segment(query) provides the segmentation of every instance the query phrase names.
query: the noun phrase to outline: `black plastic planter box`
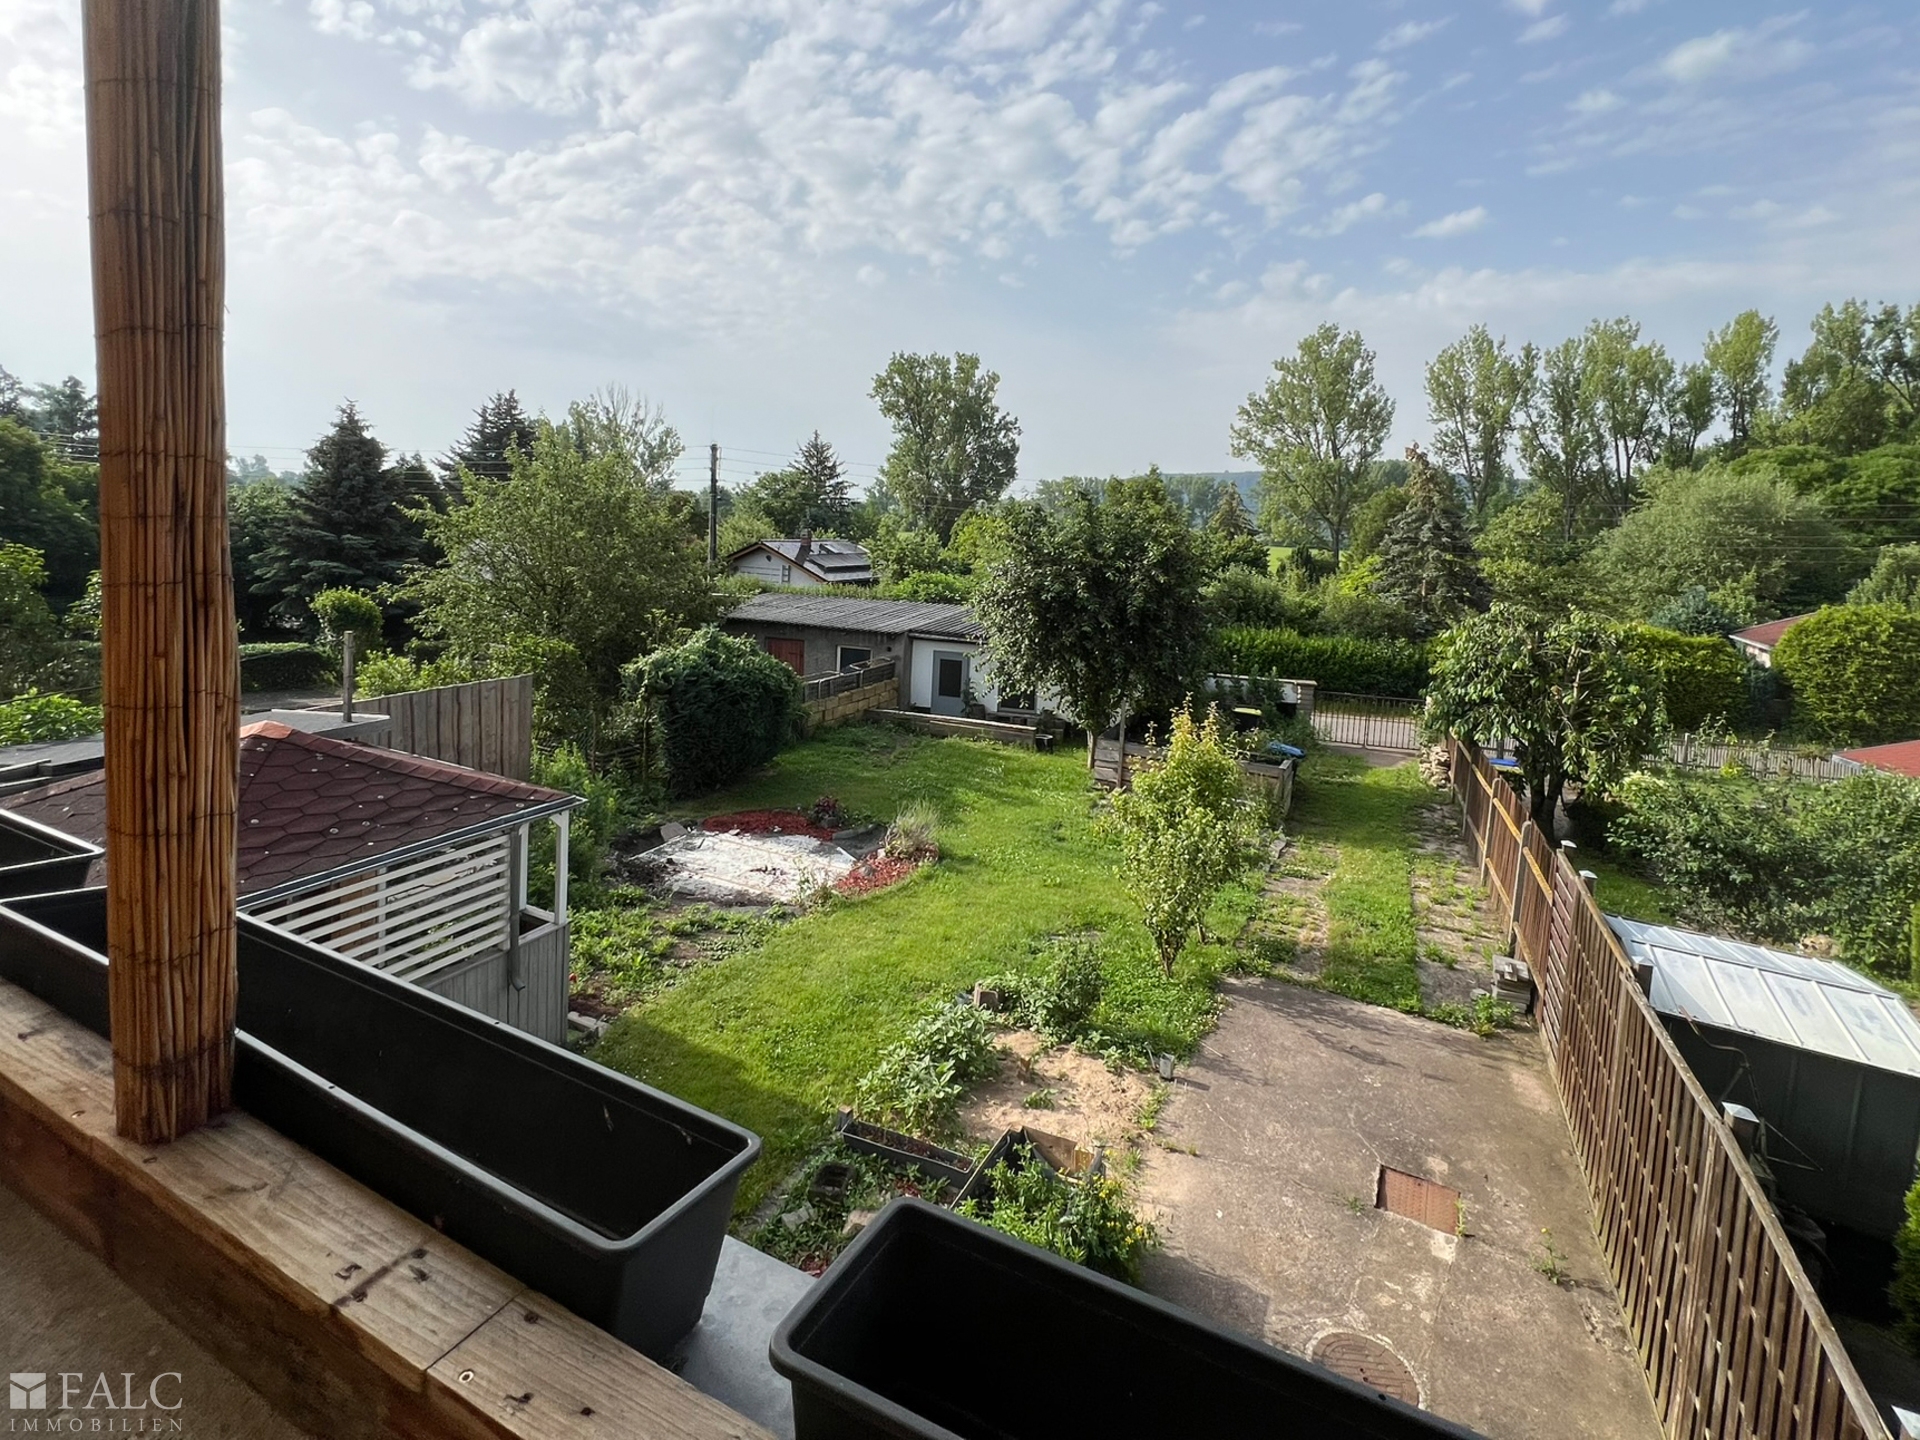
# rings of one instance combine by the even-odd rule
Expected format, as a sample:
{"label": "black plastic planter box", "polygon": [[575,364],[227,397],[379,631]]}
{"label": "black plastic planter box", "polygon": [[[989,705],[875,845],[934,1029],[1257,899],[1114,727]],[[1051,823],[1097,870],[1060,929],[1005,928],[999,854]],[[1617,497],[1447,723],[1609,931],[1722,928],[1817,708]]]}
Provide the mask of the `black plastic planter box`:
{"label": "black plastic planter box", "polygon": [[102,853],[99,847],[70,837],[12,812],[0,810],[0,898],[72,889],[85,885],[88,868]]}
{"label": "black plastic planter box", "polygon": [[[239,1106],[503,1269],[647,1354],[662,1358],[698,1321],[713,1277],[740,1176],[759,1151],[758,1137],[691,1106],[475,1012],[242,917],[239,934],[239,1003],[234,1099]],[[12,980],[104,1035],[108,1024],[104,890],[89,890],[10,901],[0,908],[0,977]]]}
{"label": "black plastic planter box", "polygon": [[[894,1201],[865,1229],[776,1329],[770,1350],[773,1366],[792,1381],[797,1440],[1056,1440],[1063,1436],[1103,1434],[1149,1437],[1301,1436],[1321,1440],[1471,1437],[1473,1433],[941,1208],[906,1198]],[[1033,1367],[1036,1337],[1045,1337],[1048,1368],[1064,1378],[1061,1384],[1010,1384]]]}
{"label": "black plastic planter box", "polygon": [[932,1144],[880,1125],[854,1118],[849,1111],[842,1110],[835,1125],[838,1136],[852,1150],[880,1158],[899,1171],[918,1170],[929,1177],[946,1181],[956,1188],[964,1186],[976,1170],[968,1156]]}

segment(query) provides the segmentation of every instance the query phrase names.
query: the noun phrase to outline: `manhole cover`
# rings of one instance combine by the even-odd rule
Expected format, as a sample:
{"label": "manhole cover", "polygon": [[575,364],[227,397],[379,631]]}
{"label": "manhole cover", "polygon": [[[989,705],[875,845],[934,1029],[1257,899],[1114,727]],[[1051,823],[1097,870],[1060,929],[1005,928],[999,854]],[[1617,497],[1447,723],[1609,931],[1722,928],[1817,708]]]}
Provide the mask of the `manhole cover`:
{"label": "manhole cover", "polygon": [[1415,1406],[1420,1404],[1419,1385],[1407,1365],[1385,1345],[1355,1332],[1335,1331],[1323,1336],[1313,1347],[1309,1358],[1320,1365],[1372,1389]]}
{"label": "manhole cover", "polygon": [[1412,1219],[1448,1234],[1456,1234],[1460,1225],[1459,1192],[1439,1183],[1382,1165],[1377,1186],[1376,1207]]}

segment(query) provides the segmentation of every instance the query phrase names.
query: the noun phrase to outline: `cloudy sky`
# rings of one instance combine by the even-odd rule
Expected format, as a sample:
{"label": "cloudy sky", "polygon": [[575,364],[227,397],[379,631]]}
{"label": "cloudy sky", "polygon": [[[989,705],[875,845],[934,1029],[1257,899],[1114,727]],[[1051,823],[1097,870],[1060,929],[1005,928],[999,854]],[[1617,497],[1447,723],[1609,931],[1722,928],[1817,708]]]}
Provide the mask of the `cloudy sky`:
{"label": "cloudy sky", "polygon": [[[657,400],[695,451],[721,441],[730,478],[747,478],[817,426],[867,475],[888,443],[866,389],[892,350],[974,349],[1003,376],[1002,399],[1024,424],[1023,475],[1227,467],[1232,410],[1304,330],[1328,318],[1362,328],[1399,403],[1395,444],[1424,436],[1423,361],[1476,320],[1518,340],[1555,341],[1595,316],[1627,313],[1690,358],[1708,327],[1751,305],[1776,315],[1793,350],[1824,299],[1920,299],[1920,13],[1908,2],[1782,10],[1728,0],[1183,5],[1098,0],[232,0],[226,6],[230,445],[291,468],[342,399],[352,396],[391,445],[441,451],[486,393],[511,386],[538,408],[616,380]],[[0,363],[33,380],[91,371],[77,0],[0,0]]]}

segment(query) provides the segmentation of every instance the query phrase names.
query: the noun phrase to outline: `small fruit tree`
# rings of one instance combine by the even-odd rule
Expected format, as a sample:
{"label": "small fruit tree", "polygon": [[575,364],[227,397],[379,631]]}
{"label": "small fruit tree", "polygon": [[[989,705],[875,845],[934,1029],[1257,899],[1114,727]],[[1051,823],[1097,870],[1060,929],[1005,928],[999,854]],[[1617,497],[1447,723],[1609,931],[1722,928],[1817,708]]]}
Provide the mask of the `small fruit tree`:
{"label": "small fruit tree", "polygon": [[1165,758],[1145,761],[1134,774],[1131,789],[1117,794],[1103,825],[1119,839],[1122,854],[1120,872],[1128,891],[1140,906],[1163,968],[1170,977],[1180,952],[1219,891],[1252,863],[1261,831],[1257,807],[1249,795],[1228,734],[1216,706],[1198,720],[1189,707],[1176,713]]}

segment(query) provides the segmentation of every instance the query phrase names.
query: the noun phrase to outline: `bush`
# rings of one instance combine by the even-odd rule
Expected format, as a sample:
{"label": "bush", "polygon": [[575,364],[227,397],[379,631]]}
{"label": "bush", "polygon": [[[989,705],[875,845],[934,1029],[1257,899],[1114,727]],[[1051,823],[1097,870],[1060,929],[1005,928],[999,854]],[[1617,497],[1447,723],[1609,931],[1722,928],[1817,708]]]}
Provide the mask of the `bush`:
{"label": "bush", "polygon": [[242,691],[297,689],[317,689],[337,683],[339,677],[335,660],[319,647],[301,642],[242,644],[238,649]]}
{"label": "bush", "polygon": [[925,571],[908,575],[882,587],[879,593],[885,599],[929,603],[963,603],[971,598],[977,583],[973,577],[934,571]]}
{"label": "bush", "polygon": [[389,652],[366,656],[356,663],[356,698],[369,699],[463,683],[478,678],[470,666],[448,655],[426,662]]}
{"label": "bush", "polygon": [[629,665],[623,673],[628,695],[659,729],[661,755],[672,790],[683,796],[718,788],[739,775],[767,762],[799,734],[803,686],[793,670],[748,639],[729,637],[710,625],[680,645],[665,647]]}
{"label": "bush", "polygon": [[67,741],[99,733],[103,727],[101,709],[63,695],[41,693],[31,688],[24,693],[0,705],[0,746]]}
{"label": "bush", "polygon": [[338,587],[321,591],[311,602],[311,609],[320,623],[322,640],[329,648],[338,649],[345,634],[355,635],[357,652],[365,656],[379,644],[383,636],[384,616],[378,604],[370,595],[358,590]]}
{"label": "bush", "polygon": [[1418,698],[1430,679],[1427,646],[1408,640],[1363,639],[1350,636],[1310,636],[1283,629],[1231,627],[1216,632],[1212,669],[1224,673],[1309,680],[1330,692]]}
{"label": "bush", "polygon": [[1215,627],[1300,628],[1311,623],[1318,605],[1284,582],[1244,568],[1232,568],[1222,572],[1203,592],[1203,601],[1210,621]]}
{"label": "bush", "polygon": [[1747,665],[1738,652],[1721,636],[1689,635],[1647,626],[1634,626],[1629,632],[1629,644],[1641,662],[1658,675],[1668,720],[1675,729],[1691,733],[1710,721],[1729,725],[1745,717],[1748,707]]}
{"label": "bush", "polygon": [[[632,817],[627,795],[611,775],[595,773],[579,748],[564,744],[549,753],[534,752],[531,779],[536,784],[584,798],[587,803],[573,810],[569,828],[569,880],[576,886],[591,887],[604,872],[613,842],[630,827]],[[529,895],[535,905],[550,905],[553,891],[555,836],[552,825],[537,826],[531,840],[529,863]]]}
{"label": "bush", "polygon": [[985,1015],[974,1007],[948,1004],[934,1010],[915,1023],[903,1040],[887,1049],[855,1089],[859,1113],[915,1135],[932,1136],[949,1129],[967,1085],[991,1075],[998,1066],[998,1056]]}
{"label": "bush", "polygon": [[1106,989],[1106,978],[1095,936],[1070,936],[1052,943],[1050,961],[1038,976],[1024,981],[1019,985],[1018,1012],[1023,1022],[1054,1042],[1066,1042],[1085,1036]]}
{"label": "bush", "polygon": [[1774,652],[1774,664],[1793,693],[1794,713],[1819,734],[1836,743],[1859,745],[1906,739],[1920,733],[1920,615],[1894,607],[1842,605],[1825,607],[1788,631]]}
{"label": "bush", "polygon": [[1092,1174],[1077,1182],[1066,1181],[1030,1152],[1018,1168],[1003,1162],[990,1173],[992,1196],[990,1208],[977,1199],[966,1201],[959,1212],[1100,1273],[1130,1282],[1137,1280],[1141,1258],[1161,1242],[1154,1226],[1136,1216],[1119,1181]]}
{"label": "bush", "polygon": [[1898,1317],[1897,1328],[1901,1340],[1913,1354],[1920,1355],[1920,1180],[1907,1193],[1905,1203],[1906,1219],[1894,1238],[1895,1258],[1894,1276],[1887,1295]]}

